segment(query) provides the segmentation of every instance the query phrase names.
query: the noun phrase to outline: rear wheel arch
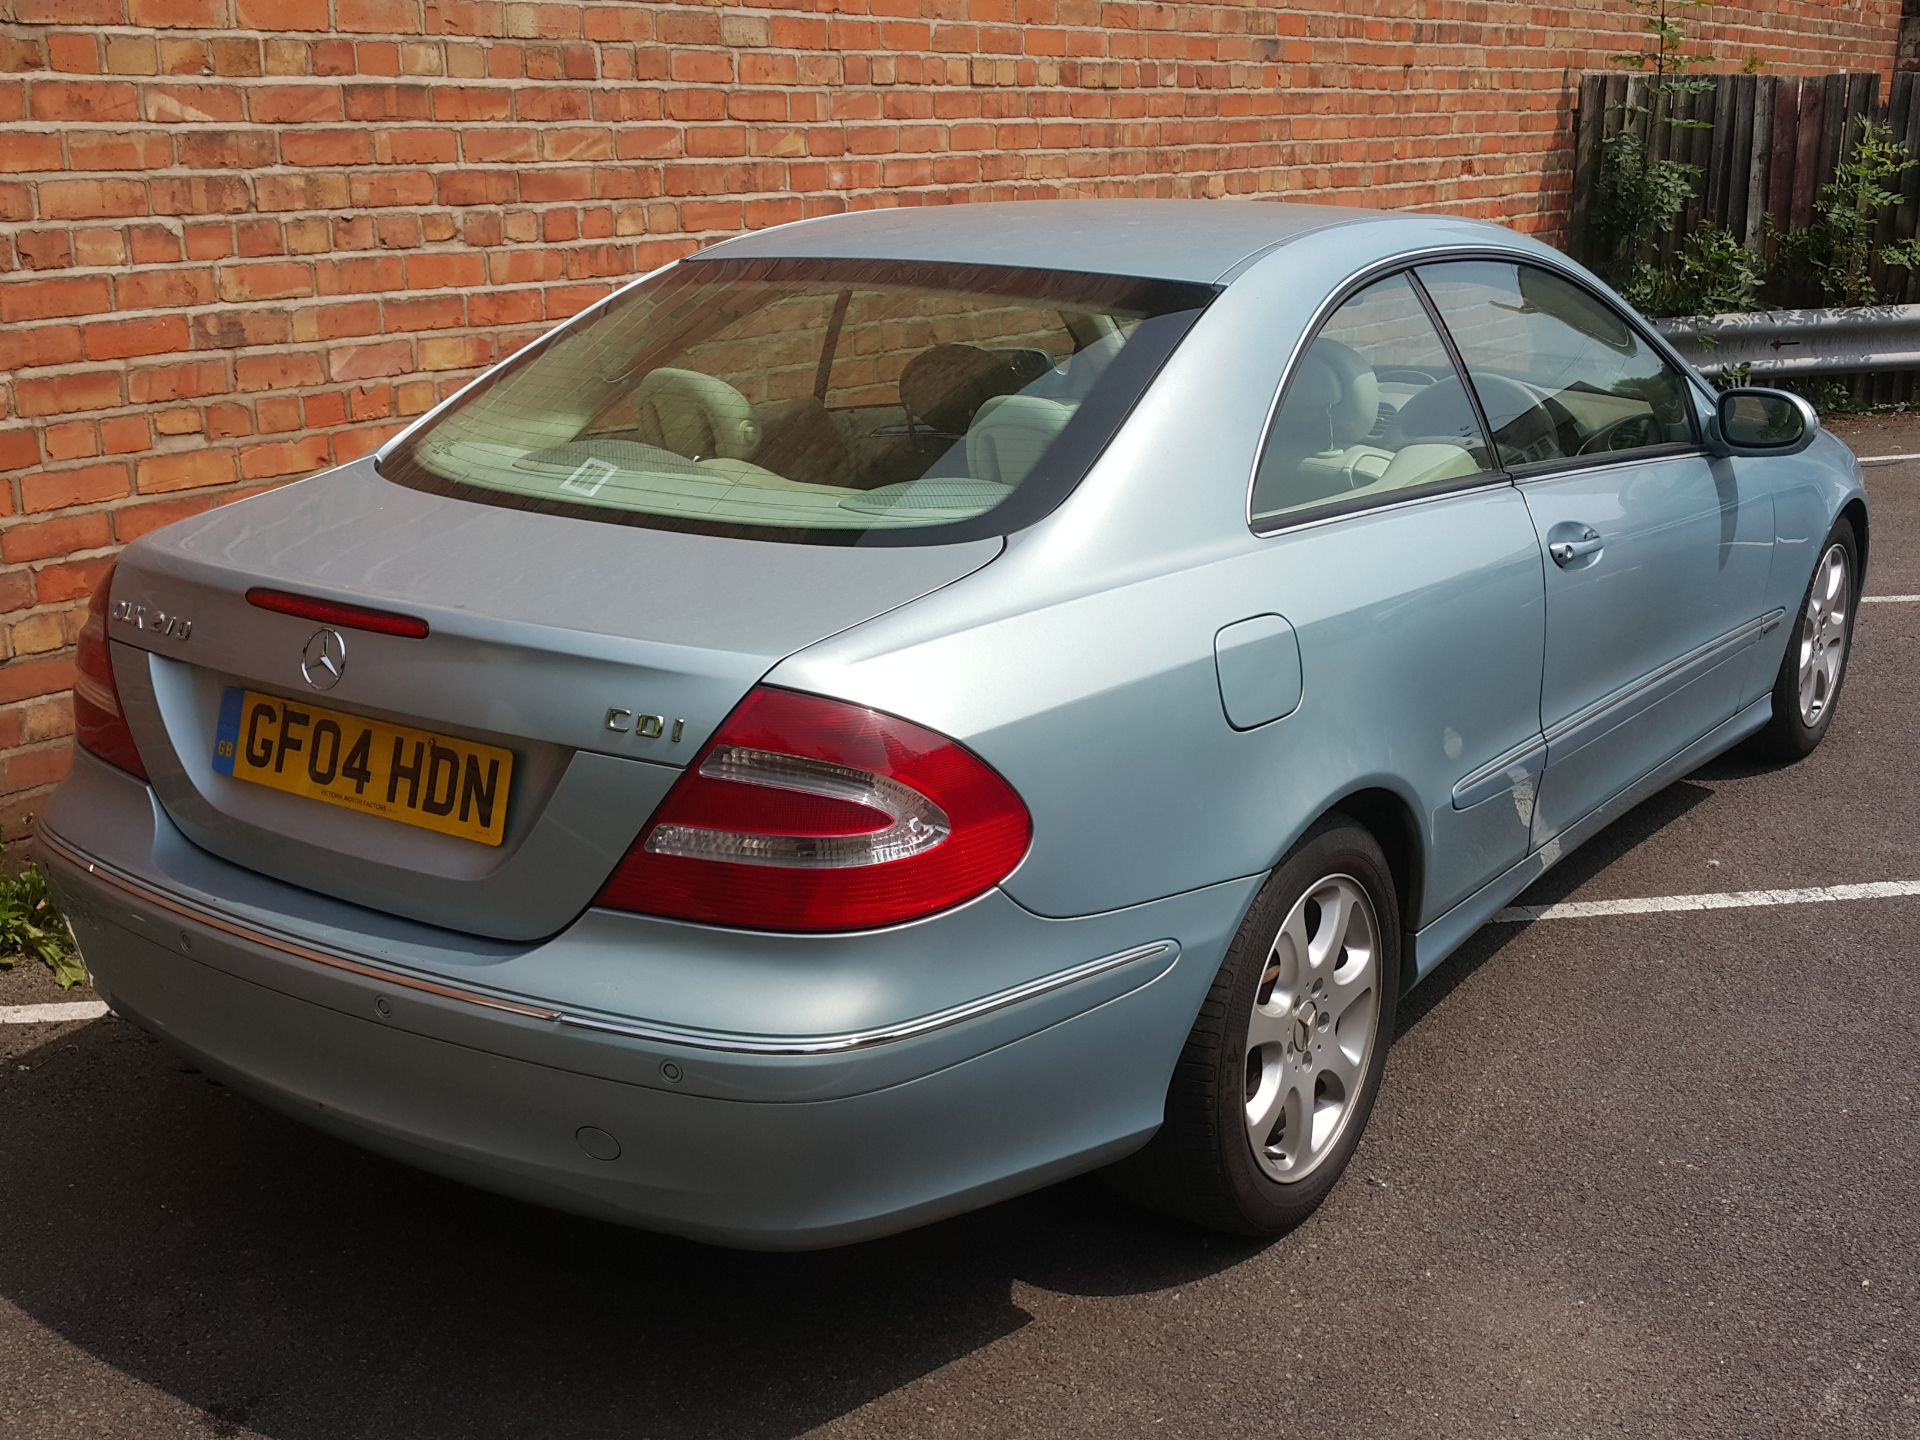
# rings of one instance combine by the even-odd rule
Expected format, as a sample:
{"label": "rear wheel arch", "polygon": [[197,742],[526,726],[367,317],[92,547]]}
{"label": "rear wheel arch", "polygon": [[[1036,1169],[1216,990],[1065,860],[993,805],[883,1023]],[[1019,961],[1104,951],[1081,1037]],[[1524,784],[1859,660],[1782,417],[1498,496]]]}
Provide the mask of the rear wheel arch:
{"label": "rear wheel arch", "polygon": [[[1404,934],[1411,937],[1419,928],[1425,867],[1425,847],[1416,814],[1406,799],[1395,791],[1382,787],[1371,787],[1351,793],[1333,804],[1313,823],[1317,825],[1330,815],[1344,815],[1367,830],[1382,850],[1392,875],[1401,911],[1399,918]],[[1403,948],[1403,967],[1411,964],[1411,945]],[[1410,984],[1410,976],[1402,976],[1402,985]]]}

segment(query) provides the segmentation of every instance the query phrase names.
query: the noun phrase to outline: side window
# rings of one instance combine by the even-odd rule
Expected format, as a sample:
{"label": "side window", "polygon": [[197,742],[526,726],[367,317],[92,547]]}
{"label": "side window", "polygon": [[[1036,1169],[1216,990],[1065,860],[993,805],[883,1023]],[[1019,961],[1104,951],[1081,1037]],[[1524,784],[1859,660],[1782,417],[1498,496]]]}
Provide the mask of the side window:
{"label": "side window", "polygon": [[1539,267],[1496,261],[1461,261],[1421,267],[1418,272],[1463,359],[1482,404],[1502,465],[1513,466],[1608,456],[1696,443],[1695,414],[1688,382],[1616,310],[1583,288]]}
{"label": "side window", "polygon": [[1358,291],[1331,316],[1297,362],[1267,436],[1255,480],[1251,516],[1256,524],[1430,489],[1450,488],[1490,470],[1481,430],[1463,384],[1412,282],[1402,273]]}

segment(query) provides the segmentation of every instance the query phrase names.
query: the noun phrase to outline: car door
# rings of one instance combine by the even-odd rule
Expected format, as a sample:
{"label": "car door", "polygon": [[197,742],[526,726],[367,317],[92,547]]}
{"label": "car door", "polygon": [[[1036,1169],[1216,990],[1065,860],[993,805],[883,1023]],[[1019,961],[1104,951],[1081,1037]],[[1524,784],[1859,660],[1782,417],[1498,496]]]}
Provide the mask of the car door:
{"label": "car door", "polygon": [[1614,305],[1569,277],[1522,261],[1476,259],[1422,266],[1418,272],[1465,362],[1502,462],[1515,478],[1545,552],[1546,634],[1540,714],[1549,754],[1533,825],[1533,842],[1543,844],[1732,716],[1745,700],[1746,659],[1761,635],[1773,532],[1771,495],[1739,467],[1710,458],[1700,443],[1700,405],[1694,385]]}
{"label": "car door", "polygon": [[[1266,544],[1262,598],[1274,613],[1258,626],[1236,626],[1217,640],[1222,696],[1234,725],[1249,728],[1299,702],[1309,720],[1276,741],[1272,784],[1293,794],[1313,787],[1318,770],[1346,771],[1363,750],[1382,752],[1418,802],[1429,861],[1421,902],[1423,924],[1524,858],[1543,755],[1538,709],[1544,624],[1538,543],[1524,504],[1495,460],[1465,384],[1417,285],[1405,271],[1365,284],[1336,307],[1296,361],[1269,426],[1251,493],[1250,520]],[[1299,638],[1289,694],[1262,710],[1259,701],[1277,688],[1273,676],[1253,670],[1258,650],[1239,648],[1239,632],[1263,636],[1277,623]]]}

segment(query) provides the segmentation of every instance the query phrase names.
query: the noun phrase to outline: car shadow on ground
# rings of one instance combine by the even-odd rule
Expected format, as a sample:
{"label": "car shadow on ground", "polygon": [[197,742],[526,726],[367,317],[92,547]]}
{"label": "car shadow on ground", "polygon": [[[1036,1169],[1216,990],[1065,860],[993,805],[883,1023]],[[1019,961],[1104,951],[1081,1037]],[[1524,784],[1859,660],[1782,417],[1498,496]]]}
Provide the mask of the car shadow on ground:
{"label": "car shadow on ground", "polygon": [[[1658,792],[1578,848],[1519,895],[1514,904],[1549,905],[1565,899],[1607,867],[1714,795],[1707,781],[1758,772],[1743,761],[1719,760]],[[1405,1034],[1444,1002],[1445,998],[1528,929],[1532,921],[1491,923],[1472,936],[1402,1001],[1396,1019],[1396,1034]]]}
{"label": "car shadow on ground", "polygon": [[[828,1421],[1013,1332],[1027,1323],[1022,1287],[1097,1297],[1187,1285],[1256,1251],[1134,1210],[1093,1179],[1073,1182],[914,1233],[829,1253],[776,1255],[729,1252],[548,1212],[432,1178],[313,1133],[216,1085],[131,1026],[111,1017],[65,1033],[10,1063],[0,1085],[0,1296],[49,1331],[124,1374],[198,1408],[211,1434],[245,1429],[285,1440],[538,1436],[786,1437]],[[83,1395],[37,1395],[25,1384],[27,1413],[74,1413]]]}

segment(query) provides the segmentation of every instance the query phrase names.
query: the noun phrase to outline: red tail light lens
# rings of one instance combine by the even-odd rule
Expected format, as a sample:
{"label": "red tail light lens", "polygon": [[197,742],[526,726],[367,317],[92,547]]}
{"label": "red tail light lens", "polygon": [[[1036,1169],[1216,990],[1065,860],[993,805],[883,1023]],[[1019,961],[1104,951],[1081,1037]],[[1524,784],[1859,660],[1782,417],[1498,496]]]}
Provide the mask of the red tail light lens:
{"label": "red tail light lens", "polygon": [[1031,835],[1031,818],[1017,794],[986,764],[954,741],[903,720],[851,704],[763,686],[749,693],[684,773],[595,900],[605,907],[745,928],[813,932],[872,928],[918,918],[974,898],[1004,879],[1025,854]]}
{"label": "red tail light lens", "polygon": [[86,751],[144,780],[148,777],[123,714],[111,663],[107,624],[113,569],[111,565],[92,593],[86,619],[76,642],[76,672],[73,693],[76,742]]}

